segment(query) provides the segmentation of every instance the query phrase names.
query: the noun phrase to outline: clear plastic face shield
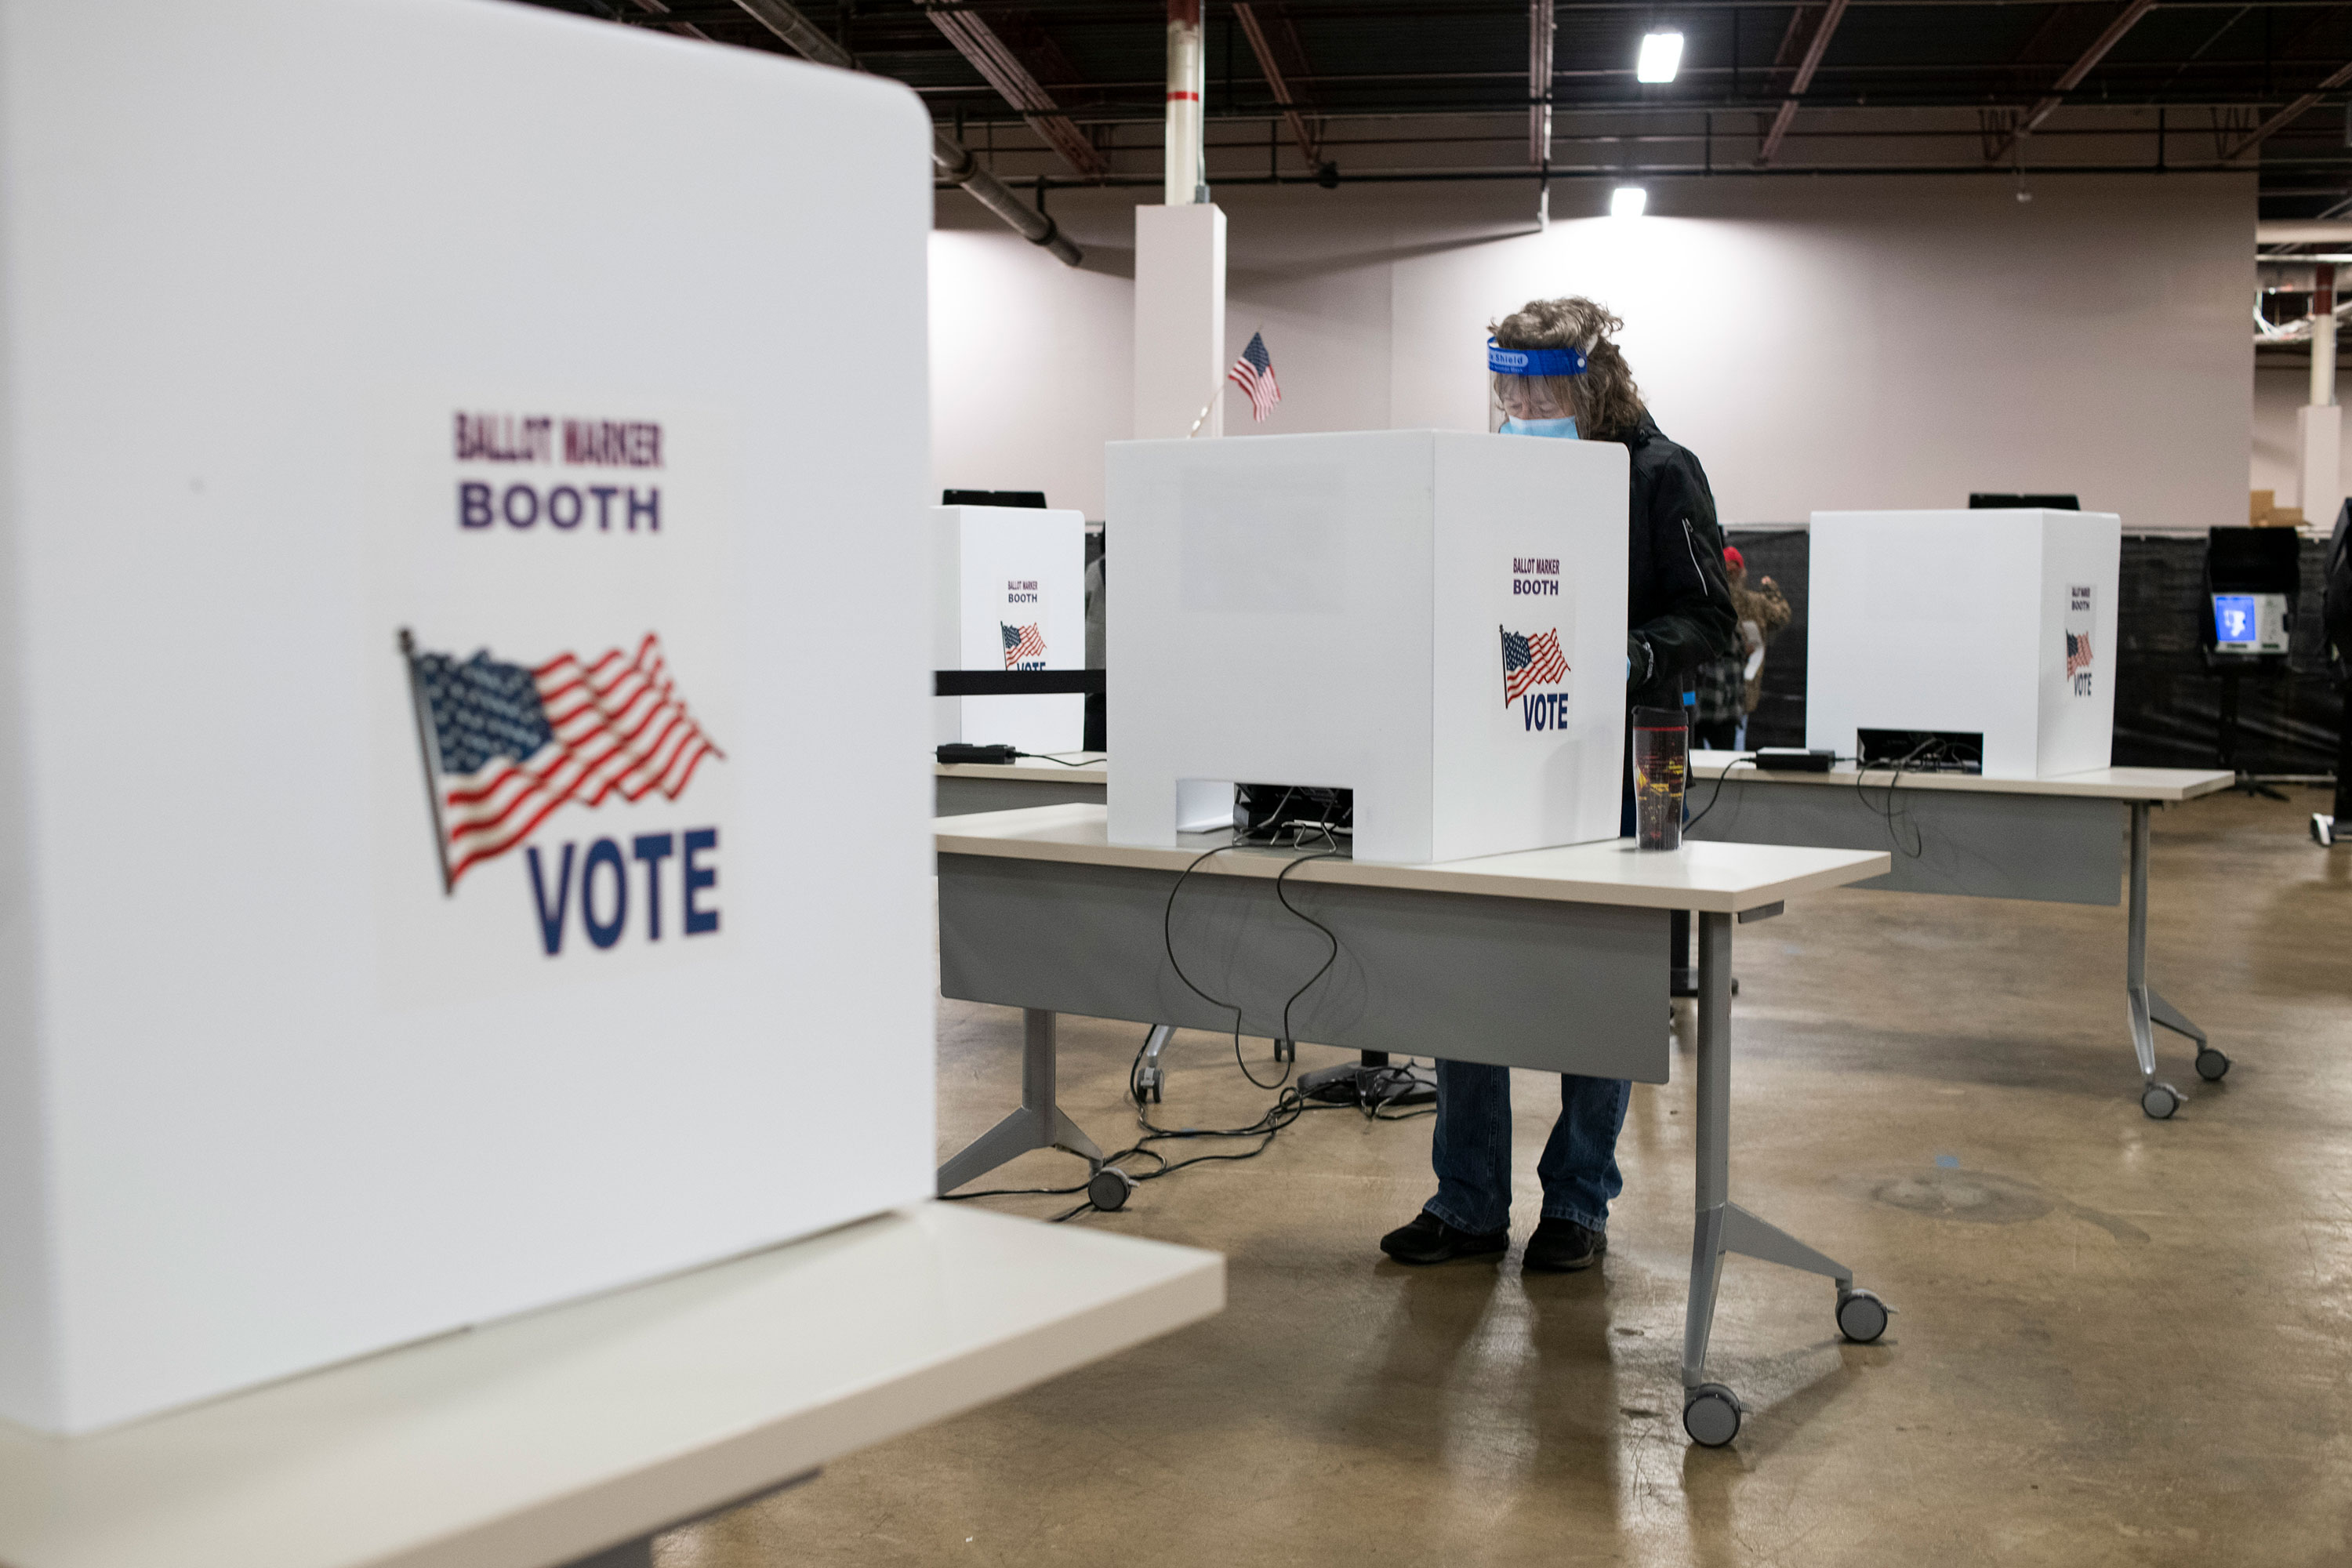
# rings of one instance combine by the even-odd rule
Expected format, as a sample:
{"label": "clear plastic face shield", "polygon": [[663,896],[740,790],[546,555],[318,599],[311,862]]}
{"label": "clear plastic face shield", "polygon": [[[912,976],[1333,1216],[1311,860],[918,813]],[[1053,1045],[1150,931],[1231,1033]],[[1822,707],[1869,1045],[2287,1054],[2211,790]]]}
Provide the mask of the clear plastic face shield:
{"label": "clear plastic face shield", "polygon": [[1574,438],[1576,408],[1571,381],[1586,373],[1586,355],[1573,348],[1512,349],[1498,347],[1491,337],[1486,343],[1490,384],[1489,432]]}

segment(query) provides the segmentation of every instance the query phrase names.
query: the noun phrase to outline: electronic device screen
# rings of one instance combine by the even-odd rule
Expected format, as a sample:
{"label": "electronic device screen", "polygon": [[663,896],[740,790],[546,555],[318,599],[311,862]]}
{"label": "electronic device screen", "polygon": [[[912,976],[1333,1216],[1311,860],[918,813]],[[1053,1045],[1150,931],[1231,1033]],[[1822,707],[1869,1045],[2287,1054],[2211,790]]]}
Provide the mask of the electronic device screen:
{"label": "electronic device screen", "polygon": [[2216,650],[2227,653],[2282,654],[2287,652],[2286,595],[2276,594],[2218,593],[2211,595]]}

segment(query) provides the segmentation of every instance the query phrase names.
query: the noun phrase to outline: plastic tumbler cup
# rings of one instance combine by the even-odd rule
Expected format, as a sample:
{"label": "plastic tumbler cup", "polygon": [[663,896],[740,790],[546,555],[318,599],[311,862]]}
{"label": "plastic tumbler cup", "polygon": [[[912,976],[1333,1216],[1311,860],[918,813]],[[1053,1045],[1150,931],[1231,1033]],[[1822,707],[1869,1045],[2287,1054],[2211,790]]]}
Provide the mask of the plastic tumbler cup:
{"label": "plastic tumbler cup", "polygon": [[1682,710],[1643,708],[1634,710],[1633,737],[1636,816],[1636,845],[1640,850],[1674,850],[1681,845],[1689,734]]}

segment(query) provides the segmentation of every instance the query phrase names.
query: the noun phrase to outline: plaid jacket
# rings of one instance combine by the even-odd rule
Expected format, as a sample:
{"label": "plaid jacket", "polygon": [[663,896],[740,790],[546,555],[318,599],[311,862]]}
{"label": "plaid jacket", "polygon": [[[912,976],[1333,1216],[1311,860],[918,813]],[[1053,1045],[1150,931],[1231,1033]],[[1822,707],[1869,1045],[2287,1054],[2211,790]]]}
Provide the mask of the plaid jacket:
{"label": "plaid jacket", "polygon": [[1709,723],[1738,720],[1743,711],[1742,661],[1736,658],[1722,658],[1706,661],[1695,674],[1695,689],[1696,693],[1696,722]]}

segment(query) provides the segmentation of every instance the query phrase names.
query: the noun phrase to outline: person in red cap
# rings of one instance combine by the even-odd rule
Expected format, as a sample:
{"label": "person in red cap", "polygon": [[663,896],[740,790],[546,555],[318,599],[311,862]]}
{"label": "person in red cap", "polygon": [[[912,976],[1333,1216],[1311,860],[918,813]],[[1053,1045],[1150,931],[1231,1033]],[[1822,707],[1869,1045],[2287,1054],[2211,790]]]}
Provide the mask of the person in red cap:
{"label": "person in red cap", "polygon": [[1767,642],[1790,621],[1792,609],[1772,578],[1765,576],[1753,587],[1749,585],[1744,558],[1737,547],[1726,545],[1724,555],[1741,642],[1738,655],[1709,663],[1700,670],[1697,686],[1698,710],[1693,735],[1694,744],[1713,750],[1746,751],[1748,721],[1760,702],[1762,668]]}

